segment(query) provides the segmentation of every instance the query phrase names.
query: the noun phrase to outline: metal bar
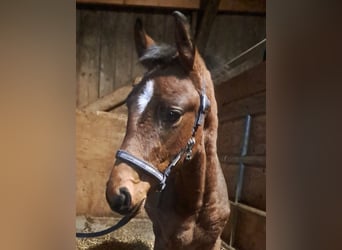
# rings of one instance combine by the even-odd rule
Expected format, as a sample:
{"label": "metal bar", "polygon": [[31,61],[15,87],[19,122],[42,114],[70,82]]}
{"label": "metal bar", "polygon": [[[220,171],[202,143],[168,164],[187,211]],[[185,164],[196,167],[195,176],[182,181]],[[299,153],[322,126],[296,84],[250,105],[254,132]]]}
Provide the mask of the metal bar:
{"label": "metal bar", "polygon": [[221,246],[223,246],[221,247],[227,250],[237,250],[237,249],[233,247],[228,245],[227,243],[222,240]]}
{"label": "metal bar", "polygon": [[265,43],[266,43],[266,38],[265,38],[259,42],[246,50],[241,53],[223,65],[226,67],[239,59],[245,55],[252,51],[256,48],[260,46]]}
{"label": "metal bar", "polygon": [[[250,134],[251,120],[251,116],[248,114],[246,117],[245,130],[242,144],[241,153],[240,157],[244,157],[247,155],[248,145]],[[245,166],[242,161],[239,162],[240,166],[238,179],[237,188],[236,186],[235,202],[238,202],[240,199],[243,182],[243,177]]]}
{"label": "metal bar", "polygon": [[[251,115],[248,114],[246,117],[245,127],[240,156],[244,158],[247,154],[249,138],[250,134],[251,122]],[[243,182],[243,178],[245,166],[240,160],[239,165],[240,165],[239,172],[238,180],[235,195],[235,200],[233,204],[237,206],[240,198]],[[234,215],[232,219],[231,229],[230,240],[230,246],[233,246],[235,238],[235,233],[237,222],[237,213],[234,213]]]}

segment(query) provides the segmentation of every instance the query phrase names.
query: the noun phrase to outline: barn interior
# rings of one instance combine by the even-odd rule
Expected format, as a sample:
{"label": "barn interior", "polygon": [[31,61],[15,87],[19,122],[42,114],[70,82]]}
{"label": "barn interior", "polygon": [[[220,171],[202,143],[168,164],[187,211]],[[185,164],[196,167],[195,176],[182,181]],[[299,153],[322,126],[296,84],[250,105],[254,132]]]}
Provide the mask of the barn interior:
{"label": "barn interior", "polygon": [[[219,125],[217,146],[219,159],[226,179],[231,207],[231,216],[222,235],[223,249],[250,250],[266,250],[266,244],[266,10],[266,0],[260,0],[127,0],[76,0],[76,66],[76,108],[76,225],[77,231],[95,231],[108,227],[118,220],[121,216],[111,211],[106,201],[105,194],[106,181],[113,165],[115,152],[119,148],[125,133],[127,116],[127,108],[123,104],[134,83],[138,83],[146,70],[138,63],[133,36],[133,29],[136,18],[141,18],[148,33],[157,41],[168,43],[174,43],[174,22],[171,13],[176,9],[185,14],[190,22],[193,36],[199,50],[204,58],[213,79],[218,107]],[[153,249],[153,235],[151,225],[146,213],[142,212],[124,227],[113,233],[102,237],[89,239],[77,239],[77,249]]]}

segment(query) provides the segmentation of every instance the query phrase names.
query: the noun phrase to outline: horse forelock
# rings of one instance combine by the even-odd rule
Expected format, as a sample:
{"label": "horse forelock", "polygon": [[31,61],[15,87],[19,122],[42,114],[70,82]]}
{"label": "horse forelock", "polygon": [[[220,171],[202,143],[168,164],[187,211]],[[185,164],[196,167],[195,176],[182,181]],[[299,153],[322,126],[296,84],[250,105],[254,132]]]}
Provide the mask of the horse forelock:
{"label": "horse forelock", "polygon": [[153,45],[147,48],[139,59],[140,62],[142,63],[163,64],[171,62],[177,55],[178,53],[175,47],[167,44],[161,44],[157,45]]}

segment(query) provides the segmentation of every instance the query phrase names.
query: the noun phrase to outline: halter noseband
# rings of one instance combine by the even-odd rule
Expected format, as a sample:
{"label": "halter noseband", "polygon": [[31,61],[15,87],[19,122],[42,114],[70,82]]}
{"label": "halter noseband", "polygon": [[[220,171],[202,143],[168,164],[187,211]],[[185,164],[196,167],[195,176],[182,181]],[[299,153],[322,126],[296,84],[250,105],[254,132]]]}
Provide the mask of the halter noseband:
{"label": "halter noseband", "polygon": [[200,106],[196,116],[195,123],[193,127],[192,134],[191,138],[189,139],[185,147],[180,150],[179,152],[168,165],[164,172],[159,171],[158,169],[151,164],[143,160],[136,157],[128,152],[124,150],[118,150],[116,154],[116,159],[120,160],[131,166],[144,171],[150,175],[154,177],[159,181],[160,187],[159,191],[161,191],[165,188],[166,184],[167,177],[168,177],[173,167],[177,165],[177,164],[184,154],[186,154],[185,160],[190,160],[192,156],[192,149],[195,143],[195,134],[199,126],[203,124],[206,110],[210,107],[210,102],[208,98],[205,93],[205,83],[200,94]]}

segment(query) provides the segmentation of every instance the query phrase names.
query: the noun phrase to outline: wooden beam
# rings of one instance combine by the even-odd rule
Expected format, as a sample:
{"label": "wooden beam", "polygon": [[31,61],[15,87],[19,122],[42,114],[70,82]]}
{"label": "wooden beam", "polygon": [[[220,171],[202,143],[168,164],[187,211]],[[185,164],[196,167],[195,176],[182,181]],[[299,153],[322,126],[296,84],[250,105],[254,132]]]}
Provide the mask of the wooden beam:
{"label": "wooden beam", "polygon": [[242,99],[229,103],[225,105],[219,106],[219,120],[220,124],[223,124],[233,120],[244,119],[248,114],[256,116],[257,115],[261,115],[266,113],[266,91],[261,92]]}
{"label": "wooden beam", "polygon": [[219,10],[222,11],[242,12],[249,13],[266,13],[266,0],[221,0],[221,2],[219,6]]}
{"label": "wooden beam", "polygon": [[215,86],[215,90],[216,98],[218,104],[219,110],[229,103],[237,101],[254,95],[261,92],[266,91],[266,63],[264,62],[260,64],[228,81],[223,82],[219,85]]}
{"label": "wooden beam", "polygon": [[[245,167],[243,184],[240,198],[239,202],[252,207],[265,211],[266,209],[266,170],[263,168],[258,168],[251,165]],[[240,166],[236,164],[231,164],[221,163],[223,173],[227,182],[227,187],[229,194],[230,200],[234,201],[236,198],[236,192],[235,192],[237,185],[239,177]]]}
{"label": "wooden beam", "polygon": [[[162,8],[185,9],[197,10],[200,9],[200,0],[186,0],[188,1],[180,0],[167,0],[169,1],[161,0],[76,0],[76,3],[81,4],[104,4],[113,5],[132,6],[143,7]],[[265,14],[266,10],[266,0],[222,0],[218,8],[219,11],[235,12],[250,13],[254,13]]]}
{"label": "wooden beam", "polygon": [[222,239],[235,249],[240,249],[257,250],[266,249],[266,212],[249,207],[244,205],[240,203],[236,206],[232,201],[231,204],[231,212],[229,221],[226,226],[222,235]]}
{"label": "wooden beam", "polygon": [[262,217],[266,217],[266,212],[262,210],[240,203],[237,203],[230,201],[230,205],[236,207],[241,210],[245,210],[243,211],[249,212],[253,214],[255,214]]}
{"label": "wooden beam", "polygon": [[240,162],[246,164],[246,165],[250,165],[254,167],[260,167],[264,168],[266,165],[266,157],[264,156],[247,156],[243,157],[237,156],[231,156],[225,155],[219,157],[221,163],[232,164],[239,164]]}
{"label": "wooden beam", "polygon": [[[245,117],[240,119],[226,122],[227,123],[220,123],[218,130],[217,149],[218,154],[221,156],[229,155],[232,156],[240,155],[241,151],[241,139],[244,133]],[[266,156],[266,114],[253,115],[251,124],[250,139],[248,147],[248,156]]]}
{"label": "wooden beam", "polygon": [[111,110],[116,107],[120,106],[125,103],[126,98],[131,90],[132,90],[132,86],[130,85],[126,85],[105,96],[86,106],[82,109],[89,111],[107,111]]}
{"label": "wooden beam", "polygon": [[200,52],[200,53],[204,54],[207,42],[210,34],[211,28],[216,16],[220,2],[222,0],[201,0],[200,8],[199,13],[200,16],[198,20],[196,37],[196,44]]}

